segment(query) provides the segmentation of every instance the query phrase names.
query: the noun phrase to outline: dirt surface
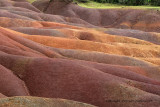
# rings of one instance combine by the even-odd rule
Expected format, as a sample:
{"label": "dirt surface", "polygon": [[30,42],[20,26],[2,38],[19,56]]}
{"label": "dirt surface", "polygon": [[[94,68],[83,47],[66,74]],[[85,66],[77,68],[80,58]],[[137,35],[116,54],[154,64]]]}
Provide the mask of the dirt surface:
{"label": "dirt surface", "polygon": [[[151,10],[133,9],[92,9],[81,7],[76,4],[72,3],[68,3],[59,1],[48,2],[49,0],[41,0],[33,2],[33,5],[42,11],[43,11],[46,13],[57,15],[62,15],[62,16],[79,18],[91,24],[98,26],[102,26],[107,28],[110,27],[126,29],[137,29],[147,31],[160,32],[159,19],[160,21],[160,12],[156,10]],[[45,12],[44,10],[45,8]]]}
{"label": "dirt surface", "polygon": [[43,107],[41,106],[46,107],[76,107],[74,106],[79,107],[97,107],[95,106],[94,106],[87,104],[74,101],[67,100],[63,99],[51,99],[47,98],[33,97],[10,97],[8,98],[4,98],[0,100],[0,106],[5,107],[5,106],[8,107],[6,106],[19,107]]}
{"label": "dirt surface", "polygon": [[156,107],[160,106],[160,34],[159,23],[160,13],[154,10],[122,9],[88,9],[66,1],[54,1],[49,3],[49,0],[40,0],[33,3],[33,5],[24,0],[0,0],[0,75],[0,107],[6,107],[10,106],[15,107],[42,107],[96,107]]}

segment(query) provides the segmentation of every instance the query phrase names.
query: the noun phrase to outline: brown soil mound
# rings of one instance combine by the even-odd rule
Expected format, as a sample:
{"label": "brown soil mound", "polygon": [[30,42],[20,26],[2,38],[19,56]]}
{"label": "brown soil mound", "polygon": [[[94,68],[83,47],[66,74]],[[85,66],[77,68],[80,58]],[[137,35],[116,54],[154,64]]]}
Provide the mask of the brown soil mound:
{"label": "brown soil mound", "polygon": [[0,66],[0,75],[1,73],[0,78],[0,93],[2,93],[7,96],[25,96],[29,95],[29,93],[23,81],[16,77],[12,72],[1,65]]}
{"label": "brown soil mound", "polygon": [[17,18],[27,20],[33,20],[33,19],[23,16],[22,16],[15,14],[9,12],[5,10],[1,10],[0,13],[0,17],[4,17]]}
{"label": "brown soil mound", "polygon": [[[118,65],[133,66],[152,66],[152,64],[146,62],[141,60],[130,57],[117,55],[103,53],[101,52],[97,52],[85,51],[79,50],[69,49],[65,49],[55,48],[47,47],[50,49],[62,55],[63,56],[70,58],[82,60],[95,62],[109,64]],[[160,65],[159,63],[153,63],[156,64]]]}
{"label": "brown soil mound", "polygon": [[6,96],[0,93],[0,98],[5,98]]}
{"label": "brown soil mound", "polygon": [[33,11],[38,12],[40,12],[40,10],[39,10],[32,5],[26,1],[22,1],[20,2],[17,0],[1,0],[0,3],[0,7],[19,7],[26,8]]}
{"label": "brown soil mound", "polygon": [[146,32],[138,30],[123,29],[107,29],[105,32],[105,33],[115,35],[123,36],[135,38],[147,41],[160,45],[160,34],[158,33]]}
{"label": "brown soil mound", "polygon": [[40,28],[42,27],[49,28],[49,27],[53,29],[54,27],[54,29],[57,28],[69,28],[76,29],[80,29],[80,27],[73,26],[71,25],[65,24],[54,22],[37,21],[33,21],[25,20],[14,18],[0,17],[0,26],[3,27],[36,27]]}
{"label": "brown soil mound", "polygon": [[37,12],[37,10],[33,9],[32,10],[33,6],[27,2],[21,2],[6,0],[8,1],[1,1],[1,4],[4,5],[0,7],[1,11],[0,13],[0,17],[6,17],[22,19],[28,20],[32,20],[47,21],[51,21],[64,23],[72,25],[81,26],[85,26],[83,25],[90,27],[96,27],[79,18],[73,18],[65,17],[57,15],[55,15],[45,14],[41,12]]}
{"label": "brown soil mound", "polygon": [[0,23],[1,27],[42,27],[42,25],[40,23],[33,21],[32,22],[30,21],[18,19],[13,19],[15,18],[11,19],[13,18],[0,17]]}
{"label": "brown soil mound", "polygon": [[[160,94],[158,90],[160,89],[160,83],[158,78],[160,74],[158,74],[159,68],[153,65],[139,68],[139,67],[116,66],[96,63],[83,61],[73,60],[65,59],[67,60],[57,59],[41,58],[20,56],[18,55],[12,55],[12,53],[6,54],[4,49],[2,47],[2,52],[0,55],[0,64],[6,68],[11,70],[17,76],[24,81],[29,91],[30,95],[34,96],[54,98],[61,98],[73,100],[87,103],[103,107],[107,105],[112,106],[118,105],[108,102],[108,101],[116,98],[122,101],[127,99],[136,100],[146,100],[151,102],[147,103],[131,103],[132,105],[141,106],[151,105],[155,104],[156,105],[160,105],[158,100]],[[7,44],[3,44],[5,47],[9,43],[14,44],[13,40],[22,43],[23,41],[23,47],[21,46],[24,49],[28,52],[34,52],[29,49],[25,49],[24,46],[35,50],[32,46],[34,43],[34,46],[38,45],[40,45],[25,39],[21,37],[24,35],[14,31],[1,28],[1,32],[3,35],[3,40],[9,41],[11,42],[6,42]],[[118,104],[122,106],[126,106],[129,104],[122,102]],[[135,95],[140,96],[137,98],[131,95]],[[38,48],[37,46],[36,51],[41,52]],[[47,49],[44,51],[48,51]],[[129,94],[122,94],[127,93]],[[20,45],[18,47],[20,48]]]}
{"label": "brown soil mound", "polygon": [[123,55],[135,57],[146,57],[144,58],[151,57],[153,58],[160,57],[160,52],[159,54],[160,47],[156,45],[142,45],[124,44],[120,43],[116,44],[107,44],[95,42],[81,40],[77,40],[62,38],[53,37],[39,36],[38,35],[34,36],[25,36],[27,35],[23,36],[26,38],[42,44],[49,46],[58,48],[71,49],[78,49],[82,50],[95,51],[107,53],[112,54]]}
{"label": "brown soil mound", "polygon": [[[41,12],[25,0],[0,0],[0,75],[0,107],[12,106],[15,107],[41,106],[46,107],[95,107],[91,105],[102,107],[151,107],[158,107],[160,104],[160,58],[159,33],[145,32],[146,31],[154,31],[159,32],[159,12],[149,10],[117,9],[87,9],[68,2],[57,2],[57,0],[48,4],[48,0],[39,0],[33,4],[50,15]],[[118,28],[131,28],[129,29],[116,29]],[[113,28],[105,28],[103,27],[115,27]],[[131,29],[140,29],[138,30],[129,30]],[[24,96],[22,97],[13,97],[15,96]]]}
{"label": "brown soil mound", "polygon": [[[151,100],[150,97],[156,101],[150,102],[150,104],[159,104],[158,100],[160,94],[158,91],[160,88],[160,82],[146,77],[138,74],[126,69],[125,67],[105,65],[103,64],[99,64],[88,62],[83,62],[58,59],[38,58],[13,57],[12,55],[2,55],[0,58],[2,62],[0,63],[8,68],[14,71],[16,75],[20,75],[21,79],[25,81],[31,95],[36,96],[54,98],[63,98],[88,103],[102,107],[109,104],[111,106],[115,105],[105,101],[108,100],[117,98],[121,100],[126,99],[134,99],[134,96],[129,96],[134,94],[140,96],[135,100],[140,100],[144,99]],[[16,65],[11,67],[8,62],[12,62],[16,64]],[[120,105],[127,105],[127,103],[120,103]],[[4,56],[8,57],[6,62]],[[22,68],[24,72],[20,72]],[[127,92],[129,94],[122,94]],[[20,68],[16,69],[17,65],[18,67]],[[131,91],[135,89],[137,91]],[[131,69],[134,71],[134,68]],[[22,63],[18,63],[21,61]],[[139,103],[141,106],[143,105]],[[112,94],[115,93],[116,95]],[[147,103],[143,104],[144,105]]]}
{"label": "brown soil mound", "polygon": [[160,58],[144,58],[143,60],[150,62],[154,64],[160,65]]}
{"label": "brown soil mound", "polygon": [[[2,39],[0,41],[1,46],[6,46],[13,50],[15,50],[11,48],[19,49],[21,50],[16,51],[6,50],[6,52],[14,54],[18,54],[18,52],[20,52],[19,54],[26,54],[26,56],[28,51],[29,54],[28,53],[29,57],[31,55],[35,56],[37,54],[39,56],[45,56],[43,55],[50,57],[60,57],[60,55],[54,52],[47,49],[43,46],[41,45],[28,40],[16,35],[11,32],[6,31],[4,28],[0,27],[0,35]],[[27,51],[26,53],[22,52],[23,51]]]}
{"label": "brown soil mound", "polygon": [[30,27],[14,27],[10,28],[10,29],[20,32],[31,35],[41,35],[48,36],[63,37],[67,37],[65,34],[54,29],[46,29],[40,28],[42,29]]}
{"label": "brown soil mound", "polygon": [[80,40],[84,40],[98,42],[105,43],[110,42],[125,43],[141,44],[146,45],[150,45],[151,43],[144,41],[139,40],[137,39],[126,37],[122,37],[115,35],[105,34],[101,32],[94,30],[85,28],[87,29],[83,30],[85,29],[75,29],[77,30],[73,29],[56,29],[59,31],[64,33],[70,37],[74,38],[78,38]]}
{"label": "brown soil mound", "polygon": [[[15,27],[11,26],[10,30],[11,29],[27,34],[34,35],[43,35],[59,37],[63,37],[75,39],[91,41],[103,43],[111,42],[126,43],[140,44],[147,45],[151,45],[152,43],[137,39],[126,37],[122,37],[115,35],[103,34],[105,33],[89,29],[87,31],[87,27],[85,30],[81,28],[81,29],[77,27],[77,28],[75,27],[62,24],[52,23],[41,22],[39,23],[43,23],[43,25],[41,24],[43,27],[39,28],[28,27],[22,27],[17,25],[19,24],[15,25],[19,27]],[[8,26],[7,22],[6,25],[4,23],[3,26]],[[33,23],[35,22],[29,21],[26,22]],[[71,28],[73,29],[69,29],[69,27]]]}
{"label": "brown soil mound", "polygon": [[0,106],[3,107],[10,107],[8,106],[17,107],[41,107],[41,106],[46,107],[96,107],[88,104],[87,104],[79,102],[69,100],[61,99],[51,99],[47,98],[33,97],[9,97],[11,98],[6,98],[0,99]]}
{"label": "brown soil mound", "polygon": [[74,17],[79,18],[88,22],[94,25],[99,26],[110,27],[123,28],[140,29],[146,31],[153,31],[160,32],[160,27],[159,23],[160,17],[160,13],[156,11],[152,10],[147,10],[129,9],[92,9],[81,7],[77,5],[76,4],[63,2],[55,1],[49,3],[49,0],[43,1],[44,0],[40,0],[35,2],[34,1],[33,5],[43,11],[45,10],[45,14],[46,13],[57,15],[60,15],[70,17]]}

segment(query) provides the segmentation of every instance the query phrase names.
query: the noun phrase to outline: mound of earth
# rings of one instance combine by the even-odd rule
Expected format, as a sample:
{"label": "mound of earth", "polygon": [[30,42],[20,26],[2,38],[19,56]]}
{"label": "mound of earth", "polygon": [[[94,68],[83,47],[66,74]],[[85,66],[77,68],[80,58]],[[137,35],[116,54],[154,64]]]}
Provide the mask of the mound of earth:
{"label": "mound of earth", "polygon": [[81,7],[66,0],[59,1],[55,0],[51,2],[48,0],[39,0],[31,4],[25,0],[0,0],[0,75],[0,107],[12,106],[15,107],[30,107],[34,106],[53,107],[106,107],[144,107],[158,107],[160,103],[160,52],[159,15],[159,11],[147,10],[125,9],[89,9]]}
{"label": "mound of earth", "polygon": [[[51,58],[53,57],[48,55],[49,58],[45,55],[41,57],[37,56],[31,56],[27,57],[18,53],[17,54],[9,53],[7,48],[8,51],[4,50],[1,50],[0,58],[0,62],[2,66],[2,68],[7,69],[11,71],[24,82],[27,90],[25,91],[29,92],[29,95],[34,96],[53,98],[60,98],[78,101],[87,103],[102,107],[106,107],[106,104],[110,106],[117,105],[106,101],[113,99],[126,100],[128,99],[133,100],[142,100],[149,101],[151,106],[152,104],[159,105],[158,97],[160,94],[158,90],[160,84],[159,79],[155,77],[158,76],[159,78],[159,67],[151,64],[146,65],[138,67],[134,67],[102,64],[96,63],[77,60],[63,59],[61,57],[55,58]],[[30,37],[31,36],[19,33],[5,28],[1,28],[1,32],[4,37],[2,37],[11,43],[13,48],[23,47],[20,44],[14,47],[16,45],[12,40],[16,42],[21,41],[23,42],[25,46],[22,51],[31,52],[35,52],[36,54],[41,53],[41,50],[36,48],[32,47],[32,44],[35,44],[35,46],[40,47],[42,45],[29,41],[31,40],[24,39],[22,35]],[[122,102],[118,104],[122,106],[126,106],[129,104]],[[33,51],[24,48],[26,47],[30,48],[35,50]],[[142,104],[138,103],[139,107],[149,103]],[[51,50],[55,53],[59,55],[61,53]],[[139,96],[136,99],[133,95]],[[9,89],[4,87],[3,86],[4,90]],[[44,47],[48,53],[47,49],[50,49]],[[6,44],[1,44],[7,47]],[[7,92],[5,95],[9,96]],[[134,107],[135,103],[132,104]],[[9,80],[12,78],[10,76]],[[3,91],[0,92],[4,94]],[[14,94],[19,95],[14,92]],[[3,84],[7,81],[3,82]],[[19,90],[15,90],[19,92]],[[116,95],[112,94],[115,93]],[[12,90],[13,92],[13,86]]]}
{"label": "mound of earth", "polygon": [[138,29],[146,31],[160,32],[160,21],[159,23],[160,17],[160,12],[155,10],[151,10],[133,9],[92,9],[81,7],[76,4],[72,3],[67,3],[62,0],[63,1],[57,0],[53,0],[52,2],[48,2],[51,0],[40,0],[33,2],[33,5],[42,11],[46,13],[57,15],[62,15],[62,16],[79,18],[86,21],[91,24],[98,26],[102,26],[107,28],[109,27],[129,29]]}
{"label": "mound of earth", "polygon": [[146,32],[138,30],[130,30],[126,29],[128,30],[124,29],[118,29],[110,28],[112,29],[107,29],[105,32],[105,33],[114,35],[118,35],[123,36],[135,38],[151,42],[155,44],[156,44],[160,45],[160,34],[158,33],[150,32]]}
{"label": "mound of earth", "polygon": [[46,107],[76,107],[74,106],[79,107],[96,107],[88,104],[87,104],[74,101],[67,100],[63,99],[51,99],[47,98],[33,97],[9,97],[11,98],[6,98],[0,99],[0,106],[3,107],[10,107],[8,106],[17,107],[41,107],[41,106]]}

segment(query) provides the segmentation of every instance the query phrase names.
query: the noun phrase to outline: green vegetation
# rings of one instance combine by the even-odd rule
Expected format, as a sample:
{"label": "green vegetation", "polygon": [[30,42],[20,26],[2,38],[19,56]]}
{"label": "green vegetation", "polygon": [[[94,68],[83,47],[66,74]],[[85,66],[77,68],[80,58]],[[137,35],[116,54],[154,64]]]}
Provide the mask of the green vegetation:
{"label": "green vegetation", "polygon": [[98,8],[102,9],[109,8],[127,8],[142,9],[156,9],[160,10],[160,6],[153,6],[149,5],[135,6],[128,6],[120,4],[116,4],[106,3],[100,3],[92,1],[90,1],[86,3],[79,3],[77,4],[83,7],[90,8]]}
{"label": "green vegetation", "polygon": [[[139,6],[127,6],[123,4],[109,3],[100,3],[93,1],[91,1],[87,0],[89,1],[85,3],[79,2],[78,2],[78,6],[79,5],[83,7],[90,8],[98,8],[103,9],[107,8],[105,9],[110,8],[127,8],[142,9],[156,9],[160,10],[160,6],[145,5]],[[33,2],[37,0],[35,0],[27,0],[32,3]],[[75,1],[81,1],[79,0],[73,0]],[[124,1],[126,0],[122,0],[120,1]]]}
{"label": "green vegetation", "polygon": [[149,5],[160,6],[160,0],[94,0],[92,1],[103,3],[113,3],[127,5],[131,5],[135,6],[142,5]]}
{"label": "green vegetation", "polygon": [[31,3],[33,2],[37,0],[27,0]]}
{"label": "green vegetation", "polygon": [[160,0],[94,0],[92,1],[103,3],[113,3],[127,5],[135,5],[133,6],[142,5],[149,5],[160,6]]}
{"label": "green vegetation", "polygon": [[125,6],[123,5],[116,4],[104,3],[100,3],[92,1],[90,1],[86,3],[79,3],[77,4],[83,7],[90,8],[103,8],[101,9],[106,8],[121,8]]}

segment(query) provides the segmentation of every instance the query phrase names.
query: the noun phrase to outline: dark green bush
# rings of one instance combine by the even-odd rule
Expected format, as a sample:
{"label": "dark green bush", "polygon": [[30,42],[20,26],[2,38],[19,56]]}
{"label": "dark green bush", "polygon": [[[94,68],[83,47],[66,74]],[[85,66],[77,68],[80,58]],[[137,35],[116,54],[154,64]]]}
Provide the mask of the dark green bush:
{"label": "dark green bush", "polygon": [[82,3],[86,3],[90,0],[77,0],[77,1]]}
{"label": "dark green bush", "polygon": [[151,5],[160,6],[160,0],[152,0],[150,1]]}
{"label": "dark green bush", "polygon": [[94,1],[102,3],[113,3],[117,4],[130,5],[151,5],[160,6],[160,0],[92,0]]}

